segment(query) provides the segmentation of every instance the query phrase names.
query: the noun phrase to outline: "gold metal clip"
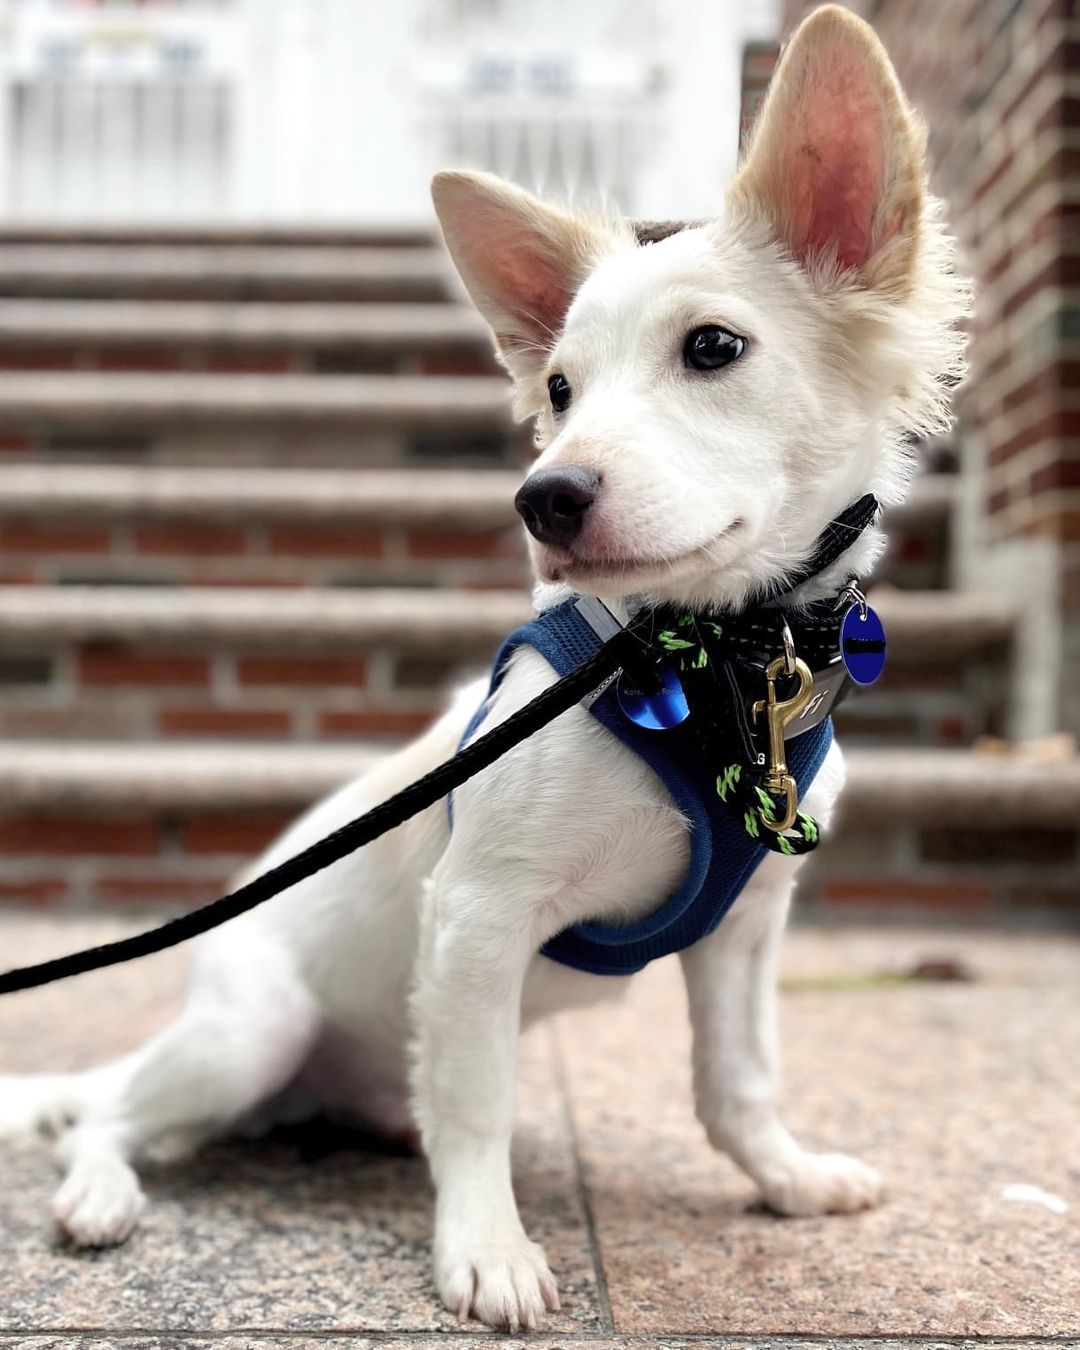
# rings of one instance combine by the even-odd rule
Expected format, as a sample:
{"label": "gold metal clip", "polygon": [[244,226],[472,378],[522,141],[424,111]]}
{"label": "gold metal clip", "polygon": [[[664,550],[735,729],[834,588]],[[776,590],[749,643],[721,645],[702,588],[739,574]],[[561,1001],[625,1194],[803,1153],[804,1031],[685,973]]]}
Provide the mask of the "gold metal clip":
{"label": "gold metal clip", "polygon": [[799,681],[799,687],[791,698],[784,700],[777,698],[776,682],[786,671],[789,658],[780,655],[766,667],[767,699],[754,702],[751,710],[754,721],[764,712],[767,716],[769,751],[769,762],[764,784],[769,792],[785,796],[786,808],[783,818],[775,823],[762,818],[762,823],[773,832],[781,833],[789,828],[795,820],[798,806],[797,785],[787,766],[784,735],[785,726],[800,714],[812,697],[814,683],[813,674],[807,665],[799,658],[794,658],[794,673]]}

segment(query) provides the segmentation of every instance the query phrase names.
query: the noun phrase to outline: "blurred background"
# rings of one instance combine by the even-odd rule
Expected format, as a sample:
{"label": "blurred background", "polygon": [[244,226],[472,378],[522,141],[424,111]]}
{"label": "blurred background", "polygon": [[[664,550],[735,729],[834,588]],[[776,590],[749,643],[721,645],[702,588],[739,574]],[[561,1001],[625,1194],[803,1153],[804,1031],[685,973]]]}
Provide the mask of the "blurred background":
{"label": "blurred background", "polygon": [[[435,242],[426,185],[434,167],[488,167],[540,192],[653,218],[698,217],[715,209],[783,37],[805,6],[773,0],[546,0],[399,0],[391,6],[352,0],[3,0],[0,28],[0,901],[75,910],[201,903],[306,803],[429,722],[462,669],[478,670],[528,608],[523,550],[510,505],[529,437],[509,422],[505,384]],[[919,449],[924,468],[907,507],[894,513],[877,602],[890,628],[890,667],[880,686],[849,701],[838,716],[852,776],[843,820],[802,887],[804,915],[1070,926],[1080,924],[1080,680],[1080,244],[1080,26],[1063,0],[863,0],[929,125],[935,178],[978,286],[970,378],[954,436]]]}

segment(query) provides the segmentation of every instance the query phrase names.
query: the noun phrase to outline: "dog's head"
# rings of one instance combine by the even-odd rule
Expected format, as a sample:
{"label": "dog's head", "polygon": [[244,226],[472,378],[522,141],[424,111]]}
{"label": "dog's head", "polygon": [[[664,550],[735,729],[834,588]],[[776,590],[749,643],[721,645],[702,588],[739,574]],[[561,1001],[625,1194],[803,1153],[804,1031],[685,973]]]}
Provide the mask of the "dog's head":
{"label": "dog's head", "polygon": [[689,604],[734,604],[801,562],[828,521],[854,498],[873,490],[887,503],[901,496],[908,475],[904,439],[946,426],[948,388],[960,372],[963,345],[955,326],[966,306],[934,202],[926,195],[923,129],[907,104],[887,57],[871,28],[842,8],[828,5],[807,19],[784,51],[749,149],[716,219],[691,226],[649,228],[572,214],[491,176],[454,172],[437,175],[432,192],[448,248],[514,380],[517,411],[536,418],[539,458],[518,496],[540,579],[611,598],[634,595]]}

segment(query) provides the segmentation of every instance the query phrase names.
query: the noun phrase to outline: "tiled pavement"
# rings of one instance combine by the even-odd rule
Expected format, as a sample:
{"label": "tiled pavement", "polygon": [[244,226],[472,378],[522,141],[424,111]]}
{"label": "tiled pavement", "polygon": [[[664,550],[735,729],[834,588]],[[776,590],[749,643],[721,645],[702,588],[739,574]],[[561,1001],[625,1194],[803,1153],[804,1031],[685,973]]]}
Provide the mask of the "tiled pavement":
{"label": "tiled pavement", "polygon": [[[676,964],[662,962],[637,981],[623,1006],[569,1016],[530,1035],[524,1043],[515,1175],[527,1227],[546,1245],[566,1309],[529,1342],[534,1347],[674,1346],[686,1340],[792,1347],[804,1343],[899,1346],[979,1338],[981,1343],[1080,1339],[1080,944],[1063,936],[847,929],[793,932],[787,945],[783,1010],[788,1118],[810,1145],[856,1151],[888,1173],[890,1202],[874,1214],[817,1220],[777,1220],[754,1207],[750,1184],[707,1147],[691,1112],[685,1008]],[[194,1350],[311,1350],[328,1344],[425,1350],[448,1333],[470,1336],[434,1306],[425,1252],[432,1204],[422,1163],[344,1136],[309,1131],[300,1136],[214,1146],[192,1163],[157,1170],[147,1179],[152,1205],[135,1239],[119,1251],[78,1256],[55,1246],[46,1218],[53,1169],[42,1155],[0,1154],[0,1348],[184,1346]],[[165,1018],[178,997],[184,957],[171,955],[0,1003],[0,1070],[80,1065],[128,1046]],[[0,966],[99,940],[117,925],[31,917],[0,922]],[[974,978],[958,983],[893,979],[925,957],[959,959]],[[1002,1198],[1011,1183],[1031,1183],[1066,1200],[1067,1214]]]}

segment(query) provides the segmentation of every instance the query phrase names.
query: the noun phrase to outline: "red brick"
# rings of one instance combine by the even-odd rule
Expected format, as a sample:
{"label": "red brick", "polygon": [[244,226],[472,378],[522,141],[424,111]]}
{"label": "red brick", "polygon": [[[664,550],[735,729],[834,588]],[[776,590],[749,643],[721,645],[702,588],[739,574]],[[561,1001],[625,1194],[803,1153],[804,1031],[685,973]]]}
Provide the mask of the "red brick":
{"label": "red brick", "polygon": [[1063,502],[1058,504],[1051,498],[1047,507],[1035,518],[1018,527],[1017,533],[1027,537],[1038,538],[1049,538],[1065,542],[1080,542],[1080,510],[1068,510]]}
{"label": "red brick", "polygon": [[1002,399],[1000,406],[1003,411],[1012,411],[1034,395],[1054,393],[1061,387],[1071,387],[1075,382],[1080,369],[1080,363],[1072,362],[1064,362],[1059,365],[1053,365],[1039,371],[1024,382],[1008,391]]}
{"label": "red brick", "polygon": [[434,688],[444,688],[461,675],[461,661],[450,657],[442,657],[436,654],[408,654],[400,657],[394,664],[393,682],[396,688],[403,690],[430,690]]}
{"label": "red brick", "polygon": [[94,883],[94,898],[111,903],[168,903],[189,906],[200,905],[226,892],[228,888],[228,878],[225,874],[212,878],[154,874],[140,875],[107,875],[96,879]]}
{"label": "red brick", "polygon": [[79,654],[78,675],[82,684],[94,686],[207,686],[210,678],[210,665],[207,656],[175,653],[132,651],[125,648],[100,646],[84,648]]}
{"label": "red brick", "polygon": [[146,554],[202,557],[207,554],[243,554],[247,547],[247,534],[243,527],[228,527],[194,524],[157,524],[137,527],[134,538],[137,551]]}
{"label": "red brick", "polygon": [[30,814],[0,819],[0,849],[10,853],[43,853],[52,856],[75,856],[81,854],[124,855],[152,855],[157,851],[159,842],[157,825],[153,821],[104,819],[85,817],[62,817]]}
{"label": "red brick", "polygon": [[367,678],[367,662],[361,658],[309,657],[241,657],[237,663],[238,676],[241,684],[255,686],[311,686],[344,685],[352,687],[364,686]]}
{"label": "red brick", "polygon": [[972,913],[989,910],[992,898],[991,887],[987,884],[971,881],[956,881],[945,884],[918,880],[867,879],[863,880],[834,878],[823,882],[822,892],[824,903],[843,906],[915,907],[953,912]]}
{"label": "red brick", "polygon": [[44,905],[56,904],[68,896],[68,883],[63,877],[27,877],[18,879],[6,878],[0,881],[0,904],[9,902],[21,904]]}
{"label": "red brick", "polygon": [[269,549],[275,554],[321,557],[340,557],[377,559],[383,557],[384,543],[381,531],[371,530],[282,526],[269,530]]}
{"label": "red brick", "polygon": [[966,720],[961,716],[945,716],[938,719],[936,725],[936,739],[938,743],[943,745],[960,746],[965,745],[969,739],[970,731]]}
{"label": "red brick", "polygon": [[1045,465],[1030,476],[1029,483],[1030,495],[1034,496],[1043,492],[1057,489],[1080,488],[1080,459],[1061,460],[1055,463]]}
{"label": "red brick", "polygon": [[0,527],[0,548],[9,551],[101,554],[110,551],[111,537],[108,529],[64,524],[42,525],[27,521],[16,521]]}
{"label": "red brick", "polygon": [[319,733],[328,736],[386,736],[405,737],[414,735],[426,729],[438,714],[433,710],[411,710],[371,709],[352,711],[333,710],[322,713],[319,719]]}
{"label": "red brick", "polygon": [[0,452],[20,452],[25,451],[30,447],[27,438],[23,435],[9,432],[0,435]]}
{"label": "red brick", "polygon": [[985,196],[1004,176],[1011,168],[1014,162],[1013,153],[1007,152],[974,187],[971,198],[971,205],[977,205]]}
{"label": "red brick", "polygon": [[295,814],[263,812],[239,813],[219,812],[192,816],[180,822],[180,839],[185,850],[194,854],[250,855],[261,850],[271,843],[295,818]]}
{"label": "red brick", "polygon": [[174,708],[164,708],[159,715],[159,730],[166,735],[243,735],[285,734],[291,731],[292,725],[291,713],[287,710],[269,709]]}
{"label": "red brick", "polygon": [[45,370],[58,371],[75,369],[79,363],[78,354],[70,350],[49,350],[30,347],[23,350],[0,350],[0,369],[15,370]]}
{"label": "red brick", "polygon": [[989,494],[985,500],[985,508],[988,515],[995,515],[1008,507],[1012,498],[1011,490],[1007,488],[1000,488]]}
{"label": "red brick", "polygon": [[141,349],[112,348],[100,351],[97,356],[96,364],[99,369],[106,371],[137,371],[148,372],[175,371],[183,369],[185,364],[181,354],[173,352]]}
{"label": "red brick", "polygon": [[993,447],[988,456],[989,462],[995,466],[1010,460],[1022,451],[1045,442],[1054,443],[1080,437],[1080,410],[1051,410],[1040,416],[1036,416],[1025,426],[1008,439],[997,444],[993,444],[992,428],[989,438]]}
{"label": "red brick", "polygon": [[503,556],[513,552],[517,542],[505,528],[494,531],[410,530],[406,536],[407,549],[410,556],[427,560],[439,559],[484,558]]}

